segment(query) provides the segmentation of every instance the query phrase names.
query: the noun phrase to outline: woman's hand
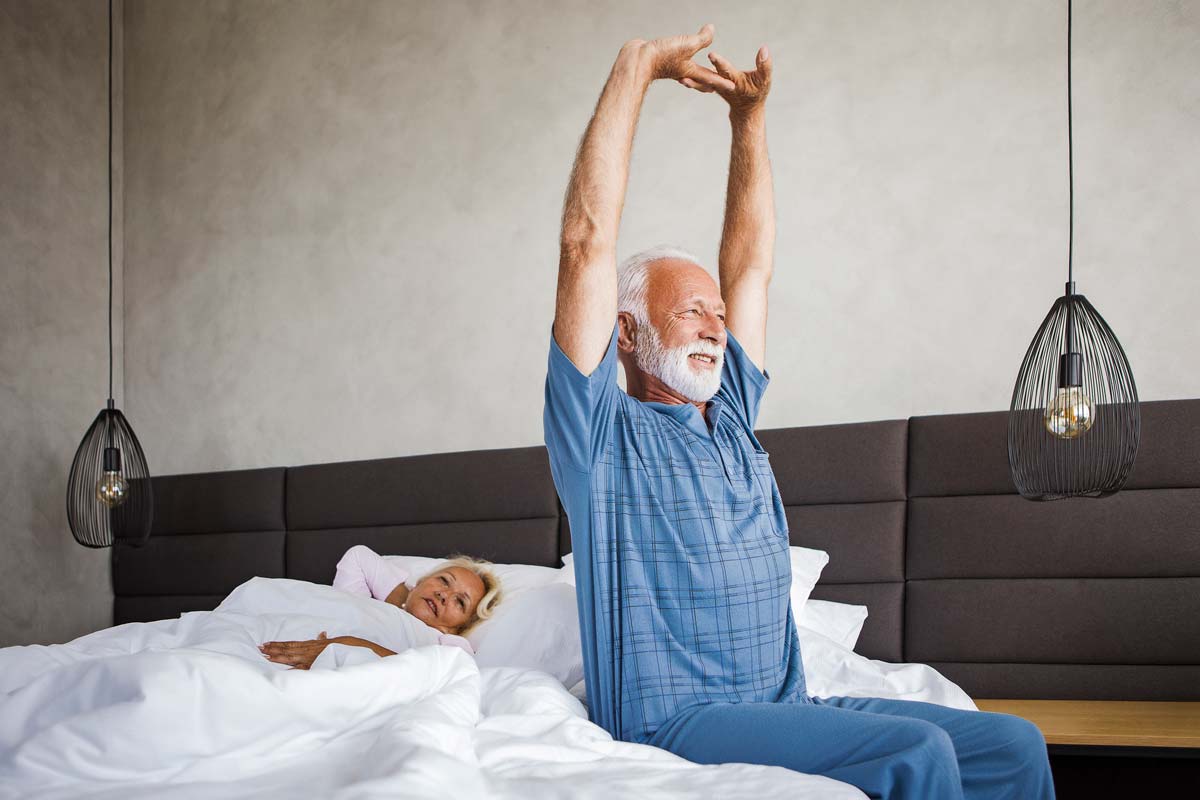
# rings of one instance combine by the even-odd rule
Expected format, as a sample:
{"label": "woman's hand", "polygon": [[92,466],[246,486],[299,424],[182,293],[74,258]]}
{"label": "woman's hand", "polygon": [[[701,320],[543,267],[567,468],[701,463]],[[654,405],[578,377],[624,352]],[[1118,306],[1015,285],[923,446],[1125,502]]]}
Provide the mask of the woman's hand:
{"label": "woman's hand", "polygon": [[707,55],[721,78],[726,80],[727,86],[721,86],[694,81],[687,78],[680,80],[681,84],[702,92],[716,92],[728,102],[732,115],[750,112],[763,106],[770,89],[772,65],[767,47],[763,44],[756,56],[756,69],[746,73],[737,69],[728,60],[712,51]]}
{"label": "woman's hand", "polygon": [[714,27],[711,23],[704,25],[697,34],[664,37],[650,41],[636,40],[629,42],[626,47],[637,47],[640,55],[648,65],[652,79],[670,79],[675,80],[690,88],[697,88],[703,91],[733,92],[736,88],[730,80],[707,68],[694,63],[692,59],[695,54],[712,43]]}
{"label": "woman's hand", "polygon": [[261,644],[259,648],[265,658],[273,662],[290,665],[290,668],[307,670],[328,645],[338,643],[342,637],[327,638],[326,632],[322,631],[315,640],[291,641],[274,641]]}

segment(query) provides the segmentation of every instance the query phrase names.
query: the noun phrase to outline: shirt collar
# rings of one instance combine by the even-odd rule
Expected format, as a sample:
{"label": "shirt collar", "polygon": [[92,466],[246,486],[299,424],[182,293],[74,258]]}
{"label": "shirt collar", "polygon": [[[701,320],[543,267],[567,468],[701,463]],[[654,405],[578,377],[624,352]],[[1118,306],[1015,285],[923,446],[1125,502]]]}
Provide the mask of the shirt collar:
{"label": "shirt collar", "polygon": [[[693,403],[668,404],[655,401],[642,401],[643,405],[655,411],[672,417],[698,435],[708,438],[712,438],[712,431],[706,423],[697,407]],[[714,429],[721,413],[723,405],[719,398],[715,396],[709,400],[707,415]]]}

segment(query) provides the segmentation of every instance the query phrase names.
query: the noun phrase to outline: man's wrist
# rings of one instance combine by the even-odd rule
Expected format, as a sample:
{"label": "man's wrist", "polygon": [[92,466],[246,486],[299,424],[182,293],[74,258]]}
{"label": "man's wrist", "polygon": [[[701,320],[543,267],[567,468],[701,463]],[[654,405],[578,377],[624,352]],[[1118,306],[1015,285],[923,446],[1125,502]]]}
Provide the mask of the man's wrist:
{"label": "man's wrist", "polygon": [[655,78],[653,73],[654,67],[652,55],[648,53],[645,40],[632,40],[625,43],[619,52],[613,69],[614,73],[620,71],[626,71],[633,75],[642,86],[648,86]]}
{"label": "man's wrist", "polygon": [[765,104],[759,103],[752,106],[744,107],[731,107],[729,117],[732,126],[737,127],[753,128],[765,125]]}

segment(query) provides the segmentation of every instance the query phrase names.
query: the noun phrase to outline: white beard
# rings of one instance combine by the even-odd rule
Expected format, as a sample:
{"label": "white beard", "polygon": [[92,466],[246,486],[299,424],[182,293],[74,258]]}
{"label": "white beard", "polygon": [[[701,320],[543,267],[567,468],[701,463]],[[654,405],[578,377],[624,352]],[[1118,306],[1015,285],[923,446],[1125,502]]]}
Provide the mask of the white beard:
{"label": "white beard", "polygon": [[[635,349],[635,361],[641,370],[656,377],[673,390],[692,402],[704,402],[710,399],[720,387],[724,356],[724,349],[706,340],[699,340],[671,349],[664,348],[656,328],[652,324],[639,321]],[[703,370],[692,367],[689,357],[693,353],[708,355],[716,360],[712,368]]]}

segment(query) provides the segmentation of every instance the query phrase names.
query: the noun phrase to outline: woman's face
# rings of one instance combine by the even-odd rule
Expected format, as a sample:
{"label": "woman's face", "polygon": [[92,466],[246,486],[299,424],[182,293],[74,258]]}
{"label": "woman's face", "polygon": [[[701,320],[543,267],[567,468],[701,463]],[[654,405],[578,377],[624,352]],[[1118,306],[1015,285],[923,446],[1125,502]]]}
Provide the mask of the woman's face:
{"label": "woman's face", "polygon": [[427,624],[445,633],[455,634],[472,618],[485,589],[482,579],[472,571],[463,567],[453,566],[439,571],[419,582],[410,592],[403,608]]}

